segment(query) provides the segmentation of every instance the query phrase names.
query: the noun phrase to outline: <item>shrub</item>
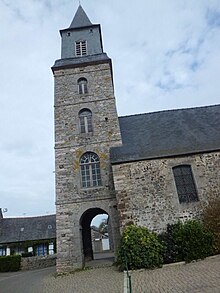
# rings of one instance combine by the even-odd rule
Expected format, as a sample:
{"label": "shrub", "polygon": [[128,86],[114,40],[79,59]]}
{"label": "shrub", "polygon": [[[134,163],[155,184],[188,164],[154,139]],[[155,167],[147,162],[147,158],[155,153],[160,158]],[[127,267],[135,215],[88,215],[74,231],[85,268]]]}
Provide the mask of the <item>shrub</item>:
{"label": "shrub", "polygon": [[210,202],[210,204],[204,209],[203,220],[204,226],[208,229],[213,232],[214,236],[214,241],[215,253],[220,253],[220,199],[216,199],[215,201]]}
{"label": "shrub", "polygon": [[20,255],[16,255],[14,256],[6,256],[0,257],[0,272],[19,271],[21,262],[21,257]]}
{"label": "shrub", "polygon": [[169,225],[166,233],[164,233],[161,237],[165,243],[166,249],[165,247],[165,252],[163,258],[166,263],[178,261],[183,261],[189,262],[193,260],[202,259],[208,256],[213,254],[213,236],[212,232],[208,231],[199,221],[195,220],[190,220],[184,223],[179,222],[173,225]]}
{"label": "shrub", "polygon": [[149,231],[147,228],[133,225],[131,225],[126,227],[122,235],[118,250],[117,257],[117,263],[122,270],[127,268],[130,269],[149,268],[151,269],[156,267],[160,267],[162,263],[162,256],[163,246],[158,237],[155,233]]}
{"label": "shrub", "polygon": [[178,259],[179,249],[177,244],[174,238],[174,234],[173,232],[175,225],[172,225],[168,224],[167,227],[167,231],[159,235],[160,240],[164,243],[163,260],[163,262],[167,264],[176,262]]}

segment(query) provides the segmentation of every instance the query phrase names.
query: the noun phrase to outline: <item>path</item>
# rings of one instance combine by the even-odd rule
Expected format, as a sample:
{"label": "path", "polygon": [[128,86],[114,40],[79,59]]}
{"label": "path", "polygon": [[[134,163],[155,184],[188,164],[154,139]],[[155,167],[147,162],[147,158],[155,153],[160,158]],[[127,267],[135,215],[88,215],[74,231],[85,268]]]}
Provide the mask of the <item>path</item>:
{"label": "path", "polygon": [[[5,293],[88,293],[92,292],[97,293],[123,293],[123,281],[124,273],[116,271],[116,267],[98,267],[77,272],[63,276],[55,277],[55,267],[33,271],[9,273],[0,273],[0,292]],[[154,270],[142,270],[131,272],[132,280],[132,285],[133,293],[220,293],[220,255],[217,256],[208,258],[204,260],[188,264],[177,264],[165,266],[163,268]]]}

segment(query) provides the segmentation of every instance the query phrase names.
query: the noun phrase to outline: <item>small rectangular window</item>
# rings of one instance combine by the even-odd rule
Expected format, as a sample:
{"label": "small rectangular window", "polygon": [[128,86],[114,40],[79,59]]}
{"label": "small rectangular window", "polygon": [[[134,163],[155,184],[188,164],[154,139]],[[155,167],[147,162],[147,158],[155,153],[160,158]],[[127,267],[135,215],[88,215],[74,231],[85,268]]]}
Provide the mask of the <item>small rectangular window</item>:
{"label": "small rectangular window", "polygon": [[45,244],[39,244],[37,247],[37,256],[43,256],[47,255],[47,245]]}
{"label": "small rectangular window", "polygon": [[0,250],[0,256],[5,256],[6,254],[6,249],[3,247],[1,247]]}
{"label": "small rectangular window", "polygon": [[75,55],[78,56],[82,56],[87,55],[87,45],[86,41],[79,41],[75,43]]}
{"label": "small rectangular window", "polygon": [[48,248],[49,252],[49,255],[53,255],[54,253],[54,244],[52,243],[50,243]]}

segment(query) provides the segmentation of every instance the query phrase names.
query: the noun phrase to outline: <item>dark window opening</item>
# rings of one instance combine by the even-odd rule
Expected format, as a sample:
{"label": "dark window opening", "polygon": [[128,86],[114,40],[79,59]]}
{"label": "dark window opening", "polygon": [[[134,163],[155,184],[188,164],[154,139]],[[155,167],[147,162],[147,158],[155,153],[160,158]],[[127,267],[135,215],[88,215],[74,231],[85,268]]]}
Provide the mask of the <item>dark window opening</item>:
{"label": "dark window opening", "polygon": [[86,94],[88,93],[87,80],[86,78],[80,78],[77,83],[78,83],[78,93],[81,94]]}
{"label": "dark window opening", "polygon": [[180,165],[182,166],[177,166],[173,168],[173,170],[174,178],[178,195],[180,204],[181,203],[187,203],[199,200],[195,183],[190,165]]}
{"label": "dark window opening", "polygon": [[79,114],[80,130],[81,133],[91,133],[93,132],[92,117],[92,112],[88,109],[82,109]]}

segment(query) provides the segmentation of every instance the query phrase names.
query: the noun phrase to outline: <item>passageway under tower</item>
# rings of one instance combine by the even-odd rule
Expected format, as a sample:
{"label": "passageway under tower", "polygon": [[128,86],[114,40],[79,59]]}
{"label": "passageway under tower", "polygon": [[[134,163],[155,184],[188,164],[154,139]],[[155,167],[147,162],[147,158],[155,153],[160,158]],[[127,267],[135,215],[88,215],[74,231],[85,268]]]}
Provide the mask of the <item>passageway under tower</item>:
{"label": "passageway under tower", "polygon": [[[84,260],[87,261],[95,259],[92,242],[91,227],[91,223],[94,218],[98,215],[104,214],[108,216],[108,231],[109,241],[110,251],[113,252],[112,244],[113,242],[112,238],[112,234],[109,216],[107,212],[105,210],[98,208],[91,208],[86,211],[85,211],[81,217],[80,222],[81,229],[82,242],[83,248]],[[99,257],[101,260],[101,258],[105,258],[105,254],[103,252],[103,256]]]}

